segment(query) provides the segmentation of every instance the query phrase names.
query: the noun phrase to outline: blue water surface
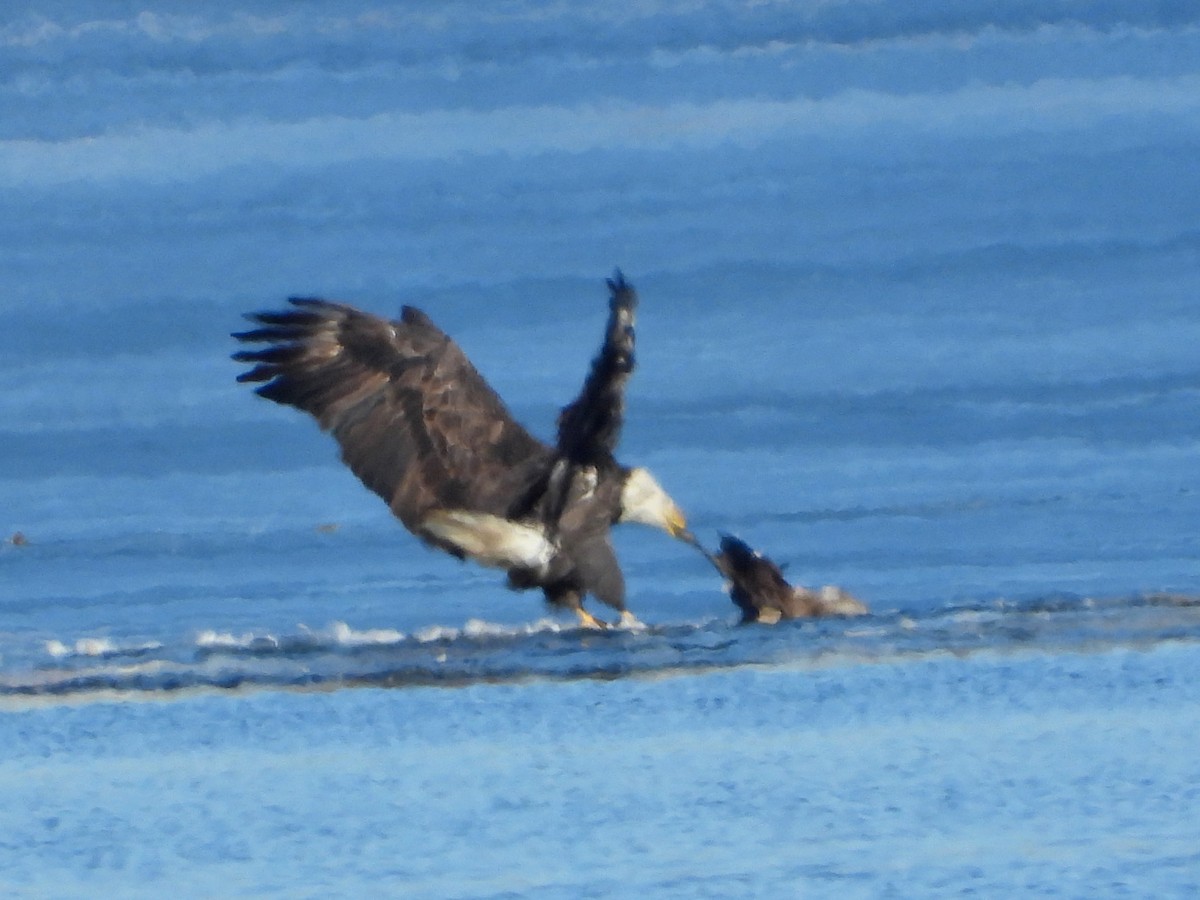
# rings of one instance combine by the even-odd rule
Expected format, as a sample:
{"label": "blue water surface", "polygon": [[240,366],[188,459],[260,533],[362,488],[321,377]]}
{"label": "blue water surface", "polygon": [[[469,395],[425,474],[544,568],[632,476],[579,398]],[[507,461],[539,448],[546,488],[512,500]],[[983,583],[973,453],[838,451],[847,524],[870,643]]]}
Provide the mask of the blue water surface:
{"label": "blue water surface", "polygon": [[[193,7],[55,0],[0,11],[0,645],[0,888],[10,896],[864,897],[961,895],[1190,896],[1200,884],[1196,807],[1200,594],[1200,305],[1200,10],[1193,3],[927,2],[536,4],[221,1]],[[389,316],[415,303],[454,337],[522,421],[544,439],[583,379],[606,317],[604,278],[619,265],[640,291],[638,369],[630,384],[622,460],[652,468],[708,544],[732,531],[784,564],[795,583],[843,585],[871,606],[869,618],[745,628],[705,560],[666,536],[625,526],[614,536],[643,631],[582,632],[497,576],[426,550],[338,463],[336,447],[305,417],[254,398],[227,357],[245,312],[320,293]]]}

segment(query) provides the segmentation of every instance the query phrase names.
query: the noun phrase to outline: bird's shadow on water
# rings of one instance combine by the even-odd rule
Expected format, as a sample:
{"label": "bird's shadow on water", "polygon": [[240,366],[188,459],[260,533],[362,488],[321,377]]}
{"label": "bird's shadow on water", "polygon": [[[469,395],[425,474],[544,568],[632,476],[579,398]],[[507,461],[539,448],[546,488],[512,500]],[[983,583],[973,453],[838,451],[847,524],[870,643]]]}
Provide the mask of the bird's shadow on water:
{"label": "bird's shadow on water", "polygon": [[358,686],[400,688],[668,676],[752,666],[799,668],[919,659],[934,653],[968,655],[980,652],[1067,652],[1200,639],[1200,598],[1158,594],[1100,600],[1058,594],[1021,602],[996,601],[948,606],[925,612],[893,610],[860,617],[794,620],[773,625],[734,625],[734,617],[601,631],[565,627],[548,620],[515,627],[471,621],[460,627],[433,626],[408,634],[392,630],[356,631],[341,623],[319,631],[303,628],[289,634],[201,635],[174,643],[131,645],[77,641],[73,647],[58,646],[49,660],[29,671],[7,674],[0,683],[0,698],[84,698],[114,694],[169,695],[183,690],[276,689],[333,689]]}

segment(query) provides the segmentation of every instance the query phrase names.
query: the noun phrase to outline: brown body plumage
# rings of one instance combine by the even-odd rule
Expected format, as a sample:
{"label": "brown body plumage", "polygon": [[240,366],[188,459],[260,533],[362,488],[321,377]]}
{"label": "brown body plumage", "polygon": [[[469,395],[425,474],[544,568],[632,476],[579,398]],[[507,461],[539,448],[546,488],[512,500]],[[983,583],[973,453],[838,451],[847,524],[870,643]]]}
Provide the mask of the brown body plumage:
{"label": "brown body plumage", "polygon": [[839,588],[829,586],[818,591],[790,585],[784,577],[780,566],[739,539],[729,535],[721,535],[721,553],[709,558],[728,580],[731,599],[741,611],[743,623],[760,621],[770,623],[785,619],[831,616],[854,616],[868,613],[865,605]]}

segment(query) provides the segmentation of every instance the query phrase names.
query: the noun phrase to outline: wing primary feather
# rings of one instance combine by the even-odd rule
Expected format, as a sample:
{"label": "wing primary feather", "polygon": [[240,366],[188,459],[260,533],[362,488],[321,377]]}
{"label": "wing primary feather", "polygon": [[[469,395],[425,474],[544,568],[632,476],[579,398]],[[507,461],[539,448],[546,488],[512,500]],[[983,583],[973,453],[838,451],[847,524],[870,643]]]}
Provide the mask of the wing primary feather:
{"label": "wing primary feather", "polygon": [[239,381],[257,383],[256,392],[267,399],[308,411],[339,443],[344,462],[411,528],[416,528],[430,508],[449,507],[502,516],[521,503],[553,453],[512,419],[506,407],[453,341],[420,310],[405,306],[398,321],[391,322],[347,305],[312,297],[291,297],[291,308],[247,315],[259,327],[233,335],[246,346],[232,354],[235,360],[253,366],[238,376]]}
{"label": "wing primary feather", "polygon": [[636,292],[618,269],[607,282],[610,292],[609,315],[603,344],[576,399],[561,411],[558,421],[558,450],[568,458],[579,463],[597,462],[611,458],[620,437],[624,413],[624,387],[634,367]]}
{"label": "wing primary feather", "polygon": [[404,324],[414,326],[436,328],[436,326],[430,318],[421,310],[415,307],[406,305],[402,307],[401,316],[401,320]]}
{"label": "wing primary feather", "polygon": [[239,374],[237,377],[237,383],[253,383],[269,381],[274,378],[278,373],[276,366],[263,364],[256,366],[250,370]]}
{"label": "wing primary feather", "polygon": [[320,313],[296,309],[297,310],[271,311],[263,311],[247,314],[246,319],[266,325],[280,325],[305,326],[318,324],[324,318]]}
{"label": "wing primary feather", "polygon": [[303,353],[303,349],[294,344],[276,344],[266,348],[254,350],[244,350],[233,353],[231,358],[239,362],[247,362],[264,363],[281,366],[296,360]]}
{"label": "wing primary feather", "polygon": [[305,333],[301,327],[290,327],[280,324],[276,324],[247,331],[235,332],[231,335],[239,341],[248,342],[290,342],[302,337]]}

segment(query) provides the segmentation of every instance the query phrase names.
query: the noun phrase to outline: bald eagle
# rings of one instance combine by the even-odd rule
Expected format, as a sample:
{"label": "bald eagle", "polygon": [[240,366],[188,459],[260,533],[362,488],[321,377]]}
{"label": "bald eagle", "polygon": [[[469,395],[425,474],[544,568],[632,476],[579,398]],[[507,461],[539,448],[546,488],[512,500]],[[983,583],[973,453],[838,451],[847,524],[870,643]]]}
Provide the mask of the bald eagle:
{"label": "bald eagle", "polygon": [[646,469],[624,467],[614,457],[623,421],[624,387],[634,367],[636,293],[619,271],[608,282],[610,302],[604,341],[578,396],[559,413],[555,446],[540,442],[518,423],[458,346],[420,310],[405,305],[398,321],[388,321],[344,304],[311,298],[290,298],[292,309],[248,314],[257,328],[232,335],[243,343],[262,346],[233,353],[234,360],[254,365],[237,380],[261,384],[255,391],[267,399],[309,412],[339,443],[343,461],[418,538],[457,557],[507,571],[508,586],[517,590],[540,588],[551,606],[572,610],[585,627],[604,627],[582,604],[588,593],[618,611],[623,625],[636,621],[625,607],[625,583],[608,534],[617,522],[634,522],[659,527],[675,537],[690,539],[682,511]]}

